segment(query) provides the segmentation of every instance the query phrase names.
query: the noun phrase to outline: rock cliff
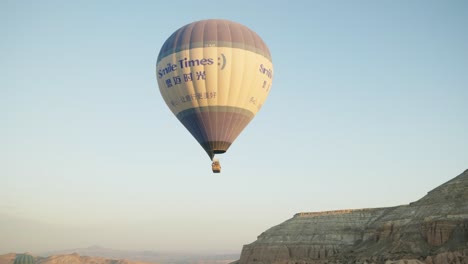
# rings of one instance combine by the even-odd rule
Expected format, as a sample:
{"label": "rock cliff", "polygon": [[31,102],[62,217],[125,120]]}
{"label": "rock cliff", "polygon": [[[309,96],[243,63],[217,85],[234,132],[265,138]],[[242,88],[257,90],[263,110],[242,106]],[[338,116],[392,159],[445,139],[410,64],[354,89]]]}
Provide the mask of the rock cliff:
{"label": "rock cliff", "polygon": [[271,228],[260,235],[255,242],[244,246],[238,264],[305,264],[360,263],[410,264],[415,263],[438,264],[468,264],[468,169],[460,175],[431,191],[421,199],[408,205],[394,207],[299,213],[285,222]]}

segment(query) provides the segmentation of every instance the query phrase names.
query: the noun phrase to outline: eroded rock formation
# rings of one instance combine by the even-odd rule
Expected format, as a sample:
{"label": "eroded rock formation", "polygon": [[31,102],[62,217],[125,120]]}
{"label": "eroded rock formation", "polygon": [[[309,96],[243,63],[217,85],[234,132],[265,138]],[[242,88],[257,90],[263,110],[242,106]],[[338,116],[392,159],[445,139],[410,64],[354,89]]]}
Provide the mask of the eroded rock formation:
{"label": "eroded rock formation", "polygon": [[407,205],[393,207],[305,213],[298,213],[293,218],[273,227],[261,234],[255,242],[244,246],[238,264],[298,264],[365,263],[405,264],[419,263],[432,264],[468,264],[468,170],[462,174],[431,191],[423,198]]}

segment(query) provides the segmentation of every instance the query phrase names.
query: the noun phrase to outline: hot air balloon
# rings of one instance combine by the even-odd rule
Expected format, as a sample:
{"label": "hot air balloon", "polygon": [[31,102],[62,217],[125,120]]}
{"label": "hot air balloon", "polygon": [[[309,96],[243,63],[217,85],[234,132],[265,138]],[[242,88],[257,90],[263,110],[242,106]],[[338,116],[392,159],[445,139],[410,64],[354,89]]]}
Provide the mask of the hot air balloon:
{"label": "hot air balloon", "polygon": [[263,40],[254,32],[245,26],[235,22],[219,19],[208,19],[194,22],[184,26],[176,31],[165,41],[158,55],[156,67],[156,75],[161,95],[172,112],[200,144],[213,162],[212,166],[213,172],[220,172],[221,168],[218,160],[213,160],[215,154],[225,153],[242,131],[254,117],[264,103],[270,91],[273,77],[273,67],[270,52]]}

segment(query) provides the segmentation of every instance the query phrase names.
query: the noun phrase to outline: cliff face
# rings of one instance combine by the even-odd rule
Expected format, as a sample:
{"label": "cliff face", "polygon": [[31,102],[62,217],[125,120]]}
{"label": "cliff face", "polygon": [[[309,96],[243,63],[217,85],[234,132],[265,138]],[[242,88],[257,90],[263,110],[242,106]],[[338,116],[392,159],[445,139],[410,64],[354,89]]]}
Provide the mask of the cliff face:
{"label": "cliff face", "polygon": [[262,233],[254,243],[244,246],[238,264],[288,264],[361,263],[409,264],[414,263],[441,264],[452,263],[461,264],[468,264],[468,170],[459,176],[429,192],[425,197],[408,205],[394,207],[305,213],[298,213],[292,218]]}

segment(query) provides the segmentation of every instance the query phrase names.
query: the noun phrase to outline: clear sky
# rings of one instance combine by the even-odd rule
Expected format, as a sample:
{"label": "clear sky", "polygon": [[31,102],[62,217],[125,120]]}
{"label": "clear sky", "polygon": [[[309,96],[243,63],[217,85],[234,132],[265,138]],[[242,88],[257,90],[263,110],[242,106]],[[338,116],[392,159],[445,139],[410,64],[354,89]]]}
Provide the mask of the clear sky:
{"label": "clear sky", "polygon": [[[97,245],[118,249],[145,250],[179,250],[197,252],[240,252],[242,245],[253,242],[263,231],[288,219],[298,212],[393,206],[409,203],[422,197],[430,190],[458,175],[468,168],[468,1],[218,1],[6,1],[0,3],[0,253],[64,249]],[[209,157],[169,110],[160,95],[155,74],[156,59],[160,48],[170,34],[185,24],[207,18],[229,19],[244,24],[259,34],[270,48],[275,69],[272,91],[263,108],[225,154],[220,156],[223,172],[212,175]]]}

